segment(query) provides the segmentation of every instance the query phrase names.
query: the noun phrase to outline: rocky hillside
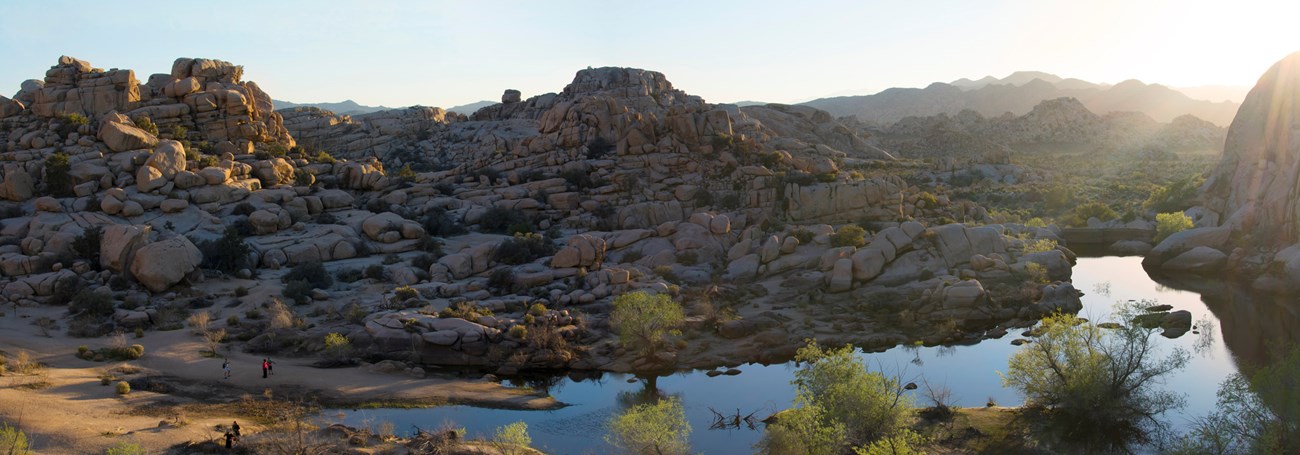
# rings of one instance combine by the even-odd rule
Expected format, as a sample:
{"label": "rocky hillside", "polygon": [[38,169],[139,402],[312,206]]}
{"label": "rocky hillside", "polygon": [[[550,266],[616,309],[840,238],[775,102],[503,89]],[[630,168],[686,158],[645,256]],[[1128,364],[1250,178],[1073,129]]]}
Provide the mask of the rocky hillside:
{"label": "rocky hillside", "polygon": [[935,83],[925,88],[892,88],[873,95],[826,98],[811,101],[802,104],[827,111],[836,117],[853,116],[872,125],[887,125],[908,117],[923,117],[943,114],[954,115],[968,109],[986,117],[997,117],[1007,113],[1018,116],[1027,114],[1043,101],[1066,97],[1077,99],[1090,111],[1104,115],[1114,112],[1140,112],[1160,122],[1167,122],[1184,115],[1192,115],[1218,125],[1228,125],[1239,107],[1237,103],[1196,100],[1172,89],[1156,84],[1147,84],[1134,80],[1125,81],[1113,86],[1104,86],[1073,79],[1064,79],[1043,73],[1024,72],[1002,80],[988,78],[977,81],[959,80],[952,84]]}
{"label": "rocky hillside", "polygon": [[975,156],[1001,153],[1027,146],[1050,144],[1077,144],[1090,145],[1101,151],[1132,153],[1142,151],[1159,152],[1218,150],[1222,145],[1226,129],[1189,115],[1181,116],[1164,125],[1139,112],[1113,112],[1100,117],[1074,98],[1060,98],[1041,102],[1025,115],[1019,116],[1004,115],[990,118],[968,109],[951,116],[946,114],[924,117],[907,117],[884,128],[863,128],[871,138],[869,142],[905,157],[958,156]]}
{"label": "rocky hillside", "polygon": [[[822,333],[869,346],[979,338],[1057,310],[1078,310],[1078,295],[1070,285],[1070,252],[1051,243],[1057,231],[1012,225],[966,226],[951,221],[988,221],[983,207],[920,191],[889,172],[860,172],[891,165],[892,159],[824,111],[798,106],[715,106],[675,88],[661,73],[629,68],[583,69],[563,91],[523,99],[517,90],[468,117],[425,106],[346,117],[312,107],[276,112],[254,83],[240,81],[241,67],[214,60],[178,59],[171,72],[139,85],[129,71],[101,71],[64,56],[41,83],[29,81],[13,99],[0,98],[1,175],[0,271],[9,278],[0,301],[18,305],[69,305],[68,331],[90,337],[121,329],[174,329],[189,310],[222,301],[233,315],[223,325],[248,351],[305,354],[321,349],[326,333],[343,333],[368,361],[429,364],[490,366],[505,373],[532,368],[635,369],[714,365],[787,356],[806,338]],[[703,342],[682,340],[652,359],[632,356],[609,332],[610,300],[635,290],[669,295],[692,310],[686,328]],[[205,285],[211,280],[240,283],[238,288]],[[857,308],[846,318],[841,304]]]}
{"label": "rocky hillside", "polygon": [[300,107],[310,107],[325,110],[344,115],[356,115],[365,114],[394,109],[389,107],[381,106],[367,106],[359,104],[352,100],[347,100],[335,103],[296,103],[278,100],[272,100],[274,109],[278,111],[282,111]]}
{"label": "rocky hillside", "polygon": [[1202,188],[1204,205],[1189,211],[1197,217],[1197,228],[1175,234],[1157,245],[1145,261],[1147,265],[1172,270],[1212,273],[1229,270],[1239,278],[1253,281],[1257,288],[1278,291],[1300,291],[1300,225],[1297,218],[1300,209],[1300,137],[1296,136],[1300,117],[1300,53],[1295,53],[1276,63],[1260,78],[1243,103],[1228,132],[1221,162],[1212,172]]}

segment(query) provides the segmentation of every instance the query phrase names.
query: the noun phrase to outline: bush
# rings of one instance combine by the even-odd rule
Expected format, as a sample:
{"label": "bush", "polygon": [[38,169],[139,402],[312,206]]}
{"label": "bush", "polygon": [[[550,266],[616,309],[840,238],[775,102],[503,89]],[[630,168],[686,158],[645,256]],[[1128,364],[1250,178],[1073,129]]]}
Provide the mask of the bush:
{"label": "bush", "polygon": [[314,288],[307,280],[294,280],[285,284],[281,294],[285,299],[293,302],[299,305],[304,305],[310,303],[312,299],[311,293]]}
{"label": "bush", "polygon": [[1157,187],[1143,203],[1142,208],[1157,212],[1180,212],[1190,207],[1204,179],[1199,173],[1175,181],[1166,186]]}
{"label": "bush", "polygon": [[105,455],[146,455],[149,453],[138,443],[131,443],[123,441],[111,447],[106,450]]}
{"label": "bush", "polygon": [[533,452],[528,449],[532,442],[531,438],[527,432],[527,426],[525,422],[520,421],[497,428],[492,439],[492,445],[503,455],[520,455]]}
{"label": "bush", "polygon": [[837,247],[851,246],[856,247],[864,246],[866,242],[865,238],[866,232],[862,227],[850,224],[839,227],[835,233],[831,235],[831,240],[832,246]]}
{"label": "bush", "polygon": [[112,315],[114,311],[114,301],[110,295],[97,292],[87,287],[80,290],[73,296],[69,304],[69,312],[73,314],[81,313],[81,317],[102,318]]}
{"label": "bush", "polygon": [[[336,271],[335,276],[340,281],[349,283],[357,281],[363,278],[363,273],[361,269],[351,268],[343,268]],[[382,266],[379,270],[382,276]]]}
{"label": "bush", "polygon": [[1075,207],[1067,221],[1071,226],[1086,226],[1089,219],[1094,217],[1103,222],[1109,221],[1119,218],[1119,214],[1105,203],[1093,201]]}
{"label": "bush", "polygon": [[487,286],[492,289],[502,290],[508,292],[513,292],[515,287],[515,275],[512,269],[508,267],[501,267],[493,271],[489,276]]}
{"label": "bush", "polygon": [[863,443],[891,435],[904,426],[906,418],[912,414],[913,403],[898,380],[869,370],[863,361],[854,356],[854,348],[850,346],[834,349],[824,349],[814,341],[798,351],[796,359],[801,365],[792,382],[797,388],[796,403],[819,406],[824,412],[819,421],[823,428],[842,427],[851,442]]}
{"label": "bush", "polygon": [[815,237],[814,233],[804,228],[800,227],[795,229],[790,232],[790,235],[798,241],[800,245],[806,245],[811,243]]}
{"label": "bush", "polygon": [[1172,212],[1170,213],[1160,213],[1156,215],[1156,234],[1154,240],[1155,243],[1159,243],[1173,234],[1179,232],[1192,228],[1193,224],[1192,219],[1182,212]]}
{"label": "bush", "polygon": [[402,286],[394,289],[394,295],[397,300],[402,301],[413,299],[419,297],[419,292],[409,286]]}
{"label": "bush", "polygon": [[690,453],[689,438],[691,428],[685,417],[684,409],[678,398],[667,398],[654,403],[638,405],[615,417],[609,423],[610,432],[606,437],[607,442],[624,453],[633,454],[644,454],[677,455]]}
{"label": "bush", "polygon": [[30,454],[30,444],[27,435],[23,432],[7,423],[4,423],[0,425],[0,453],[8,455],[25,455]]}
{"label": "bush", "polygon": [[318,288],[322,289],[330,287],[333,283],[332,278],[320,262],[307,262],[295,266],[281,278],[283,282],[288,283],[295,281],[305,281],[313,288]]}
{"label": "bush", "polygon": [[337,358],[345,358],[350,354],[352,347],[350,341],[346,337],[339,333],[335,332],[331,332],[326,335],[324,339],[324,351],[331,356]]}
{"label": "bush", "polygon": [[471,302],[461,302],[440,311],[437,317],[444,318],[458,318],[476,322],[479,317],[490,316],[494,314],[488,309]]}
{"label": "bush", "polygon": [[371,279],[378,280],[383,280],[385,277],[385,270],[383,266],[377,264],[373,264],[368,266],[364,269],[364,277]]}
{"label": "bush", "polygon": [[130,384],[125,381],[119,381],[115,386],[115,390],[118,395],[126,395],[130,393],[131,389]]}
{"label": "bush", "polygon": [[608,140],[601,136],[597,136],[588,141],[586,157],[589,160],[597,160],[602,159],[615,150],[615,146]]}
{"label": "bush", "polygon": [[316,163],[329,164],[335,164],[337,160],[333,156],[328,153],[324,151],[320,151],[313,157],[312,161]]}
{"label": "bush", "polygon": [[421,222],[427,234],[433,236],[446,237],[464,234],[468,232],[464,226],[452,219],[444,209],[436,208],[426,213]]}
{"label": "bush", "polygon": [[662,294],[651,295],[643,291],[638,291],[619,296],[613,301],[614,309],[610,317],[610,325],[619,336],[621,343],[626,348],[639,350],[642,357],[649,357],[665,347],[665,339],[668,335],[678,333],[678,328],[684,319],[684,312],[680,304],[672,300],[669,296]]}
{"label": "bush", "polygon": [[525,264],[544,256],[554,254],[556,249],[552,242],[541,235],[533,233],[515,234],[513,238],[504,241],[495,248],[493,255],[493,259],[498,262],[513,265]]}
{"label": "bush", "polygon": [[677,263],[687,266],[692,266],[698,264],[698,253],[694,250],[688,250],[678,253],[676,256]]}
{"label": "bush", "polygon": [[1039,239],[1028,239],[1022,240],[1023,252],[1024,254],[1028,254],[1056,250],[1058,243],[1054,240],[1046,238]]}
{"label": "bush", "polygon": [[70,156],[60,151],[49,155],[45,161],[44,168],[46,188],[49,193],[56,197],[69,197],[74,196],[72,180],[70,173]]}
{"label": "bush", "polygon": [[82,235],[75,238],[72,243],[71,247],[73,251],[79,258],[84,259],[90,262],[92,268],[99,269],[100,265],[99,260],[102,235],[102,226],[97,225],[84,230]]}
{"label": "bush", "polygon": [[517,325],[512,325],[508,331],[508,335],[513,338],[521,340],[525,339],[527,335],[527,327],[524,325],[515,324]]}
{"label": "bush", "polygon": [[1045,318],[1040,329],[1041,335],[1032,343],[1025,344],[1009,360],[1007,373],[1001,375],[1004,386],[1017,389],[1025,395],[1028,409],[1041,414],[1042,418],[1036,419],[1049,438],[1076,445],[1085,452],[1130,452],[1131,444],[1151,442],[1150,436],[1166,430],[1166,424],[1156,416],[1183,405],[1181,395],[1153,388],[1168,375],[1184,367],[1191,356],[1178,347],[1164,359],[1157,358],[1158,350],[1152,338],[1155,330],[1133,322],[1153,301],[1131,302],[1117,304],[1113,312],[1115,329],[1102,329],[1094,322],[1084,322],[1072,315],[1058,314]]}
{"label": "bush", "polygon": [[232,273],[238,270],[247,268],[251,269],[253,265],[250,256],[251,249],[244,241],[243,236],[237,227],[231,226],[226,228],[221,238],[215,241],[201,241],[198,246],[202,255],[201,267],[220,271],[224,273]]}
{"label": "bush", "polygon": [[481,216],[479,224],[482,229],[486,232],[512,234],[533,232],[535,229],[532,222],[524,213],[517,210],[494,207],[489,209]]}
{"label": "bush", "polygon": [[924,455],[928,453],[923,447],[930,442],[928,438],[910,429],[902,429],[884,438],[874,441],[866,447],[855,449],[855,455]]}
{"label": "bush", "polygon": [[805,404],[805,405],[780,412],[774,416],[775,421],[768,424],[761,439],[755,446],[759,453],[774,454],[838,455],[842,453],[841,448],[848,444],[844,427],[836,422],[822,423],[825,419],[825,411],[817,405]]}
{"label": "bush", "polygon": [[211,167],[215,167],[219,165],[219,158],[213,155],[209,155],[205,154],[200,156],[197,161],[197,164],[200,169]]}

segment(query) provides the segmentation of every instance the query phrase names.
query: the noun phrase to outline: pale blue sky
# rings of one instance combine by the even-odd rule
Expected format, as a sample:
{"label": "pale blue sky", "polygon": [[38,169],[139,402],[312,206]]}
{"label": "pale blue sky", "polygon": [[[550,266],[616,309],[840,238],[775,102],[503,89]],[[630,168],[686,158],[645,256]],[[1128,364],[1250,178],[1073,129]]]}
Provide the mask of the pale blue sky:
{"label": "pale blue sky", "polygon": [[41,77],[60,55],[72,55],[104,68],[132,68],[142,81],[153,73],[167,72],[177,56],[217,58],[245,65],[245,79],[257,81],[274,98],[299,102],[355,100],[363,104],[453,106],[485,99],[497,100],[504,89],[517,88],[527,96],[561,90],[579,69],[589,66],[632,66],[663,72],[679,88],[713,102],[748,100],[795,102],[844,92],[868,92],[894,86],[918,86],[965,77],[1004,76],[1016,70],[1040,70],[1102,83],[1133,79],[1176,86],[1249,85],[1273,62],[1300,48],[1295,25],[1300,9],[1294,2],[1095,1],[1063,2],[1037,1],[705,1],[298,1],[50,1],[0,0],[0,94],[13,94],[22,80]]}

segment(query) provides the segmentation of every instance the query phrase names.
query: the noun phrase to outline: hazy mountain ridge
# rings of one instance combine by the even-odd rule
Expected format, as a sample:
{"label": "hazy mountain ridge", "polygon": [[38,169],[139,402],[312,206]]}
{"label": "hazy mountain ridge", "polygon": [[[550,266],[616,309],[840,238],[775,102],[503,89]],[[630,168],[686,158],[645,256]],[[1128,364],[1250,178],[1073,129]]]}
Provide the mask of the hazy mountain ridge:
{"label": "hazy mountain ridge", "polygon": [[346,115],[353,115],[364,114],[394,109],[393,107],[379,106],[366,106],[349,99],[341,102],[307,103],[297,103],[286,101],[273,99],[272,102],[275,110],[285,110],[297,107],[314,107],[329,111],[337,114]]}
{"label": "hazy mountain ridge", "polygon": [[1216,102],[1194,99],[1174,89],[1158,84],[1147,84],[1133,79],[1110,86],[1040,72],[1020,71],[1000,80],[989,76],[977,80],[961,79],[948,83],[936,82],[925,88],[892,88],[873,95],[824,98],[802,104],[825,110],[837,116],[855,116],[865,122],[880,125],[890,124],[909,116],[953,115],[969,109],[988,117],[996,117],[1008,112],[1014,115],[1025,115],[1042,101],[1065,97],[1076,98],[1092,112],[1102,114],[1128,111],[1141,112],[1160,122],[1168,122],[1183,115],[1192,115],[1220,126],[1230,123],[1240,104],[1233,102]]}

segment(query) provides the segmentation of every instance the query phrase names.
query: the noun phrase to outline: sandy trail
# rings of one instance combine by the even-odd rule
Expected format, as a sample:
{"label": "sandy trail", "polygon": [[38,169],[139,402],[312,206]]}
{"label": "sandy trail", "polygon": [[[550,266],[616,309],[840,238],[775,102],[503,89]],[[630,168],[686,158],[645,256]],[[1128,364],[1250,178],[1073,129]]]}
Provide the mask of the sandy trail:
{"label": "sandy trail", "polygon": [[[48,338],[33,323],[39,316],[59,319],[65,310],[57,307],[20,308],[17,315],[8,305],[0,319],[0,349],[12,358],[20,351],[27,351],[36,360],[48,366],[41,377],[7,375],[0,378],[0,420],[15,423],[31,436],[39,453],[100,453],[122,440],[139,443],[153,451],[186,441],[202,441],[219,437],[213,426],[228,423],[239,416],[214,416],[190,420],[189,425],[160,427],[160,417],[127,414],[134,408],[153,403],[191,403],[191,399],[136,390],[124,398],[115,394],[112,387],[100,385],[100,372],[119,363],[86,361],[75,357],[77,347],[84,344],[94,349],[109,345],[109,338],[79,339],[52,332]],[[319,369],[308,366],[312,359],[275,358],[274,376],[261,378],[261,356],[222,350],[232,364],[232,379],[222,379],[222,358],[204,357],[205,345],[187,329],[163,332],[147,331],[140,340],[128,335],[128,342],[145,345],[146,356],[129,364],[143,368],[143,374],[165,375],[189,384],[211,387],[225,396],[244,393],[260,396],[264,390],[309,391],[333,402],[400,401],[464,403],[470,405],[524,409],[549,409],[562,405],[553,399],[488,381],[438,378],[417,379],[406,376],[373,373],[357,368]],[[43,389],[30,389],[22,386],[43,379],[51,384]],[[247,431],[256,431],[251,422],[242,422]]]}

